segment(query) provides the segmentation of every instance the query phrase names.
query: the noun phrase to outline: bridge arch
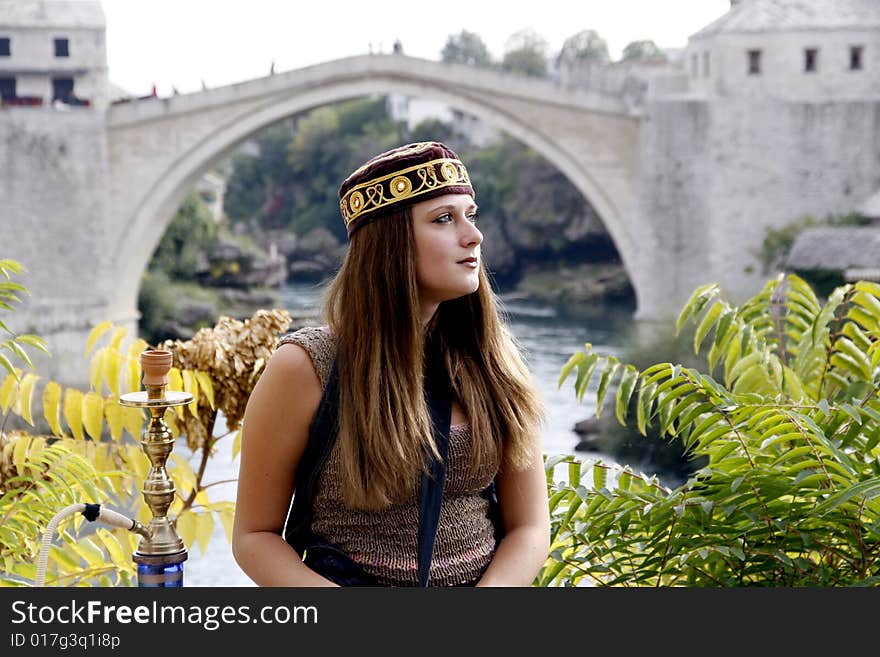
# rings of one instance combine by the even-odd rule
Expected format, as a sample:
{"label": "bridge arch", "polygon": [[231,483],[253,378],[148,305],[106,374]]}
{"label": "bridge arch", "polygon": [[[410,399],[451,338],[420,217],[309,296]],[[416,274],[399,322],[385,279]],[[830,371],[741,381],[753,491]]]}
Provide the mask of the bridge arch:
{"label": "bridge arch", "polygon": [[[176,209],[211,163],[260,130],[279,121],[312,109],[355,98],[394,93],[433,99],[475,116],[504,131],[534,149],[562,172],[591,204],[611,236],[638,297],[638,287],[633,267],[635,246],[627,222],[628,208],[607,191],[590,169],[565,143],[503,103],[493,102],[491,93],[487,97],[461,92],[427,79],[404,78],[392,71],[378,71],[352,78],[329,79],[280,96],[273,94],[253,104],[247,112],[234,114],[214,123],[199,138],[173,154],[149,187],[141,192],[139,200],[125,212],[127,228],[122,231],[118,242],[114,269],[117,276],[112,306],[116,316],[134,316],[141,278],[150,258]],[[625,168],[626,160],[634,159],[635,153],[626,153],[615,167]],[[154,121],[156,136],[162,131],[163,121]]]}

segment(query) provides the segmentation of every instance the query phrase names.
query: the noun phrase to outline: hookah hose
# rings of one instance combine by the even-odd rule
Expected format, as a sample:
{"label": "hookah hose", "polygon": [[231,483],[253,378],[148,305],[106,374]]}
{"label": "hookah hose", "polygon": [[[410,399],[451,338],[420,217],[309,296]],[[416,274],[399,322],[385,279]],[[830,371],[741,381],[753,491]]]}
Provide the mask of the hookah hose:
{"label": "hookah hose", "polygon": [[49,523],[42,537],[40,550],[37,562],[35,582],[36,587],[45,587],[45,579],[49,550],[58,524],[67,517],[79,513],[83,515],[89,521],[99,520],[108,525],[133,531],[149,539],[149,531],[138,521],[107,508],[102,508],[100,504],[77,503],[67,506],[55,515]]}

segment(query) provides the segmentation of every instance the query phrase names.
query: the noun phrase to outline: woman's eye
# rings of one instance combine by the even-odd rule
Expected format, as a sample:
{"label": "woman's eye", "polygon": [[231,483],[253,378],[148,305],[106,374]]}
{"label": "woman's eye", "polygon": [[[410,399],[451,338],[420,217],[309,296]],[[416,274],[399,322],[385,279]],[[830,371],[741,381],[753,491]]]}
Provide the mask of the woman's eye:
{"label": "woman's eye", "polygon": [[467,215],[468,220],[472,223],[476,223],[477,217],[478,217],[480,212],[476,211],[471,214]]}
{"label": "woman's eye", "polygon": [[450,221],[452,221],[452,217],[450,213],[446,213],[444,214],[439,216],[434,219],[433,222],[438,223],[446,223]]}

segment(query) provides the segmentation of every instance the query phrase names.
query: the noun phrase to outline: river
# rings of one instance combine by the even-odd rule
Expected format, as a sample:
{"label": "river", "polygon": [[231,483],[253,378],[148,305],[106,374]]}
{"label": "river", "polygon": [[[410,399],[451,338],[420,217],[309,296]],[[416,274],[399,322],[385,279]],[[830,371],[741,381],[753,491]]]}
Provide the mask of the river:
{"label": "river", "polygon": [[[574,423],[591,415],[595,409],[594,396],[588,393],[580,403],[575,396],[572,377],[561,388],[557,387],[560,370],[571,354],[582,349],[586,342],[590,342],[597,353],[618,355],[632,323],[629,311],[609,307],[595,307],[575,318],[563,315],[550,306],[511,300],[503,305],[511,330],[524,350],[526,360],[544,398],[547,414],[541,437],[544,454],[573,454],[584,460],[601,459],[611,464],[616,461],[607,455],[574,451],[579,438],[573,430]],[[198,546],[189,546],[189,558],[185,565],[185,586],[254,586],[236,564],[221,524],[216,522],[214,535],[204,555]],[[210,459],[204,479],[205,483],[237,478],[238,461],[231,458],[231,438],[218,442],[218,452]],[[313,308],[319,301],[321,290],[313,286],[300,284],[284,287],[281,298],[283,306],[294,312]],[[235,483],[226,483],[210,487],[209,494],[212,501],[235,500]],[[181,439],[174,452],[192,457]]]}

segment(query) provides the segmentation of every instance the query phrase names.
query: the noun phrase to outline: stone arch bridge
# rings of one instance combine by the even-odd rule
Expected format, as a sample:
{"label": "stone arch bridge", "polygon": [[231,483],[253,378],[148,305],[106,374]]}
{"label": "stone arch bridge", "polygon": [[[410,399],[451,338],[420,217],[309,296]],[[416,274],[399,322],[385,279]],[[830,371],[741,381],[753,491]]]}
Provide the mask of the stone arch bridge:
{"label": "stone arch bridge", "polygon": [[552,83],[467,67],[417,59],[397,54],[347,58],[201,92],[109,105],[106,110],[86,109],[63,112],[46,109],[15,108],[0,125],[5,144],[20,144],[24,154],[11,165],[11,180],[21,181],[39,171],[40,181],[6,191],[14,197],[12,222],[0,221],[0,245],[8,240],[17,247],[0,255],[22,260],[30,270],[24,280],[32,295],[16,318],[17,327],[38,332],[49,340],[55,357],[44,364],[51,377],[66,381],[86,380],[82,349],[91,326],[105,319],[134,328],[137,321],[137,297],[142,274],[175,210],[210,164],[259,130],[279,120],[322,105],[373,94],[395,93],[435,99],[485,120],[535,149],[567,176],[593,206],[615,243],[637,295],[637,317],[658,318],[668,313],[668,300],[651,292],[676,272],[660,272],[652,248],[655,238],[650,218],[638,210],[640,119],[618,98],[560,88]]}

